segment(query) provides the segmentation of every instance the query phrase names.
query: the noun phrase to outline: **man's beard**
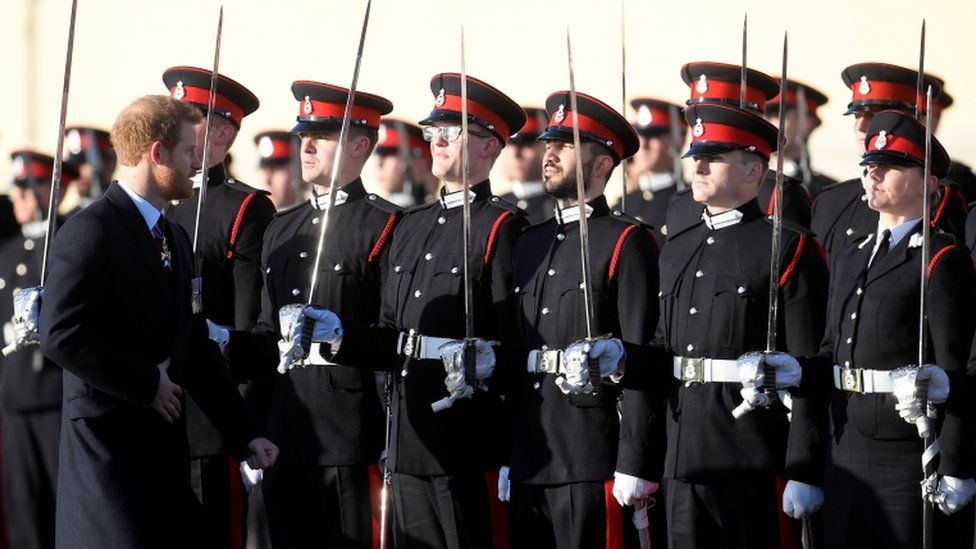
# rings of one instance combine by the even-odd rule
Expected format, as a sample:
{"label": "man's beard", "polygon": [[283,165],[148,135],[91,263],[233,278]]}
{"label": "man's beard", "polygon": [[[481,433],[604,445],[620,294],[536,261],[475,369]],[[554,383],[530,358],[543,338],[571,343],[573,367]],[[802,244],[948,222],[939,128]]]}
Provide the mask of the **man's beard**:
{"label": "man's beard", "polygon": [[160,193],[163,198],[168,201],[185,199],[193,196],[193,188],[189,178],[178,173],[169,166],[161,165],[158,169],[156,176],[157,185]]}
{"label": "man's beard", "polygon": [[[545,192],[554,198],[561,200],[577,199],[577,172],[574,166],[573,170],[563,171],[563,178],[559,181],[554,181],[550,178],[545,179]],[[584,178],[584,191],[588,190],[588,182],[592,173],[594,159],[591,158],[584,161],[582,165],[582,171]]]}

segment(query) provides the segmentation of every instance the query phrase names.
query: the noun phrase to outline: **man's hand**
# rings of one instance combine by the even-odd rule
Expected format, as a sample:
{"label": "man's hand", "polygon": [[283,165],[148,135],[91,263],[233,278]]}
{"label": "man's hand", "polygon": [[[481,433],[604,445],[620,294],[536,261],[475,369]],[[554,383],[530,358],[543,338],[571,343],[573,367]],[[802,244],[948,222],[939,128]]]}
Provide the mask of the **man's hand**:
{"label": "man's hand", "polygon": [[156,366],[160,372],[160,376],[156,396],[151,404],[151,408],[155,410],[166,422],[172,423],[179,418],[182,410],[180,399],[183,391],[181,387],[171,381],[167,373],[170,363],[170,359],[168,358]]}
{"label": "man's hand", "polygon": [[267,469],[274,465],[279,451],[277,446],[269,440],[263,437],[259,437],[252,440],[247,446],[248,456],[246,461],[248,466],[252,469]]}
{"label": "man's hand", "polygon": [[790,480],[787,483],[782,496],[782,504],[784,513],[794,519],[800,519],[809,515],[817,511],[824,504],[824,496],[822,488],[797,481]]}
{"label": "man's hand", "polygon": [[631,505],[650,496],[659,489],[659,484],[655,482],[646,480],[619,472],[615,472],[612,493],[617,502],[621,507]]}

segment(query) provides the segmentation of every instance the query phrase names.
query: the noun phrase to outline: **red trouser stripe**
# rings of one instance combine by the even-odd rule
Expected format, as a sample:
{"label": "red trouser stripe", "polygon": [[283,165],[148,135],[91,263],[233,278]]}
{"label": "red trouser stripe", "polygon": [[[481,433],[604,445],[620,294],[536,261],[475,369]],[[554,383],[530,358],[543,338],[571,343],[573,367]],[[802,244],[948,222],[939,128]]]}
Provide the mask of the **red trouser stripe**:
{"label": "red trouser stripe", "polygon": [[244,488],[240,470],[240,464],[233,454],[227,455],[228,467],[229,497],[229,524],[230,530],[229,534],[230,546],[235,549],[244,549],[245,545],[244,538]]}
{"label": "red trouser stripe", "polygon": [[795,521],[788,516],[782,511],[783,503],[782,499],[786,483],[786,478],[777,476],[775,480],[777,508],[777,515],[779,524],[780,546],[783,549],[794,549],[796,545],[797,533],[795,530]]}
{"label": "red trouser stripe", "polygon": [[485,472],[485,479],[488,495],[488,501],[492,531],[493,549],[509,549],[508,537],[507,505],[498,499],[498,470],[490,470]]}
{"label": "red trouser stripe", "polygon": [[607,480],[604,485],[604,493],[606,524],[605,530],[606,534],[606,549],[623,549],[624,546],[622,537],[623,533],[623,518],[622,509],[614,497],[612,492],[613,488],[613,480]]}

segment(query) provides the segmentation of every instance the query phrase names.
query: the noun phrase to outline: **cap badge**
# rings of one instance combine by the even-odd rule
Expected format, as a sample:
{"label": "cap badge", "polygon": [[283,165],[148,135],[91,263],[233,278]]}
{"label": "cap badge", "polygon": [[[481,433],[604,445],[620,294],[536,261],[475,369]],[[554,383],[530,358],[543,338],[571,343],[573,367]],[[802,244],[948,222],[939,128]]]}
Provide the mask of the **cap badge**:
{"label": "cap badge", "polygon": [[871,87],[868,81],[866,76],[861,76],[858,91],[861,95],[867,95],[871,91]]}
{"label": "cap badge", "polygon": [[704,94],[708,89],[707,79],[705,74],[701,74],[695,88],[699,94]]}
{"label": "cap badge", "polygon": [[378,143],[382,143],[386,141],[388,137],[388,132],[386,124],[381,124],[378,130],[378,134],[377,141]]}
{"label": "cap badge", "polygon": [[70,153],[76,155],[82,153],[82,139],[80,131],[76,129],[73,129],[66,134],[66,144]]}
{"label": "cap badge", "polygon": [[267,136],[264,136],[260,138],[258,145],[258,152],[261,158],[267,158],[271,157],[274,151],[274,146],[273,142],[271,138]]}
{"label": "cap badge", "polygon": [[704,127],[702,123],[702,118],[697,118],[695,124],[693,128],[693,133],[694,137],[701,137],[704,133]]}
{"label": "cap badge", "polygon": [[185,96],[185,92],[184,85],[182,80],[177,82],[176,88],[173,93],[173,98],[178,100],[182,100]]}
{"label": "cap badge", "polygon": [[441,88],[435,100],[435,105],[436,107],[440,107],[444,105],[445,101],[445,92],[444,88]]}
{"label": "cap badge", "polygon": [[565,118],[565,109],[564,104],[560,104],[556,112],[554,113],[553,120],[556,124],[562,123]]}
{"label": "cap badge", "polygon": [[26,164],[23,157],[18,155],[13,160],[12,166],[12,170],[16,178],[21,179],[25,178],[27,174]]}
{"label": "cap badge", "polygon": [[638,125],[642,126],[646,126],[650,125],[653,121],[653,114],[649,107],[645,104],[640,106],[637,113],[637,117],[636,117]]}
{"label": "cap badge", "polygon": [[310,96],[306,95],[304,98],[303,107],[303,113],[307,115],[311,115],[314,109],[313,105],[310,99]]}
{"label": "cap badge", "polygon": [[878,150],[884,149],[887,144],[887,133],[885,130],[881,130],[878,135],[875,142],[875,148]]}

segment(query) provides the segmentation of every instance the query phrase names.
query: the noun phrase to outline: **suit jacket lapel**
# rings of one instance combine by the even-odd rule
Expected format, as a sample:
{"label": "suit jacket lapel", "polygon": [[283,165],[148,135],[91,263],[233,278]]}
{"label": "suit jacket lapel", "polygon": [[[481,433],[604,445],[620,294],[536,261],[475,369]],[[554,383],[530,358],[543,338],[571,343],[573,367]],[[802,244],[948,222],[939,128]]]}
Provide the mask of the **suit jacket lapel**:
{"label": "suit jacket lapel", "polygon": [[918,231],[918,227],[916,227],[901,239],[895,247],[889,251],[887,255],[879,260],[880,262],[872,268],[868,275],[866,284],[870,284],[875,280],[881,277],[909,261],[913,258],[909,246],[913,235]]}
{"label": "suit jacket lapel", "polygon": [[154,279],[162,292],[165,300],[170,298],[170,288],[167,273],[162,264],[159,250],[146,224],[145,220],[124,190],[117,184],[113,183],[106,192],[105,196],[118,210],[132,236],[132,242],[145,262]]}

